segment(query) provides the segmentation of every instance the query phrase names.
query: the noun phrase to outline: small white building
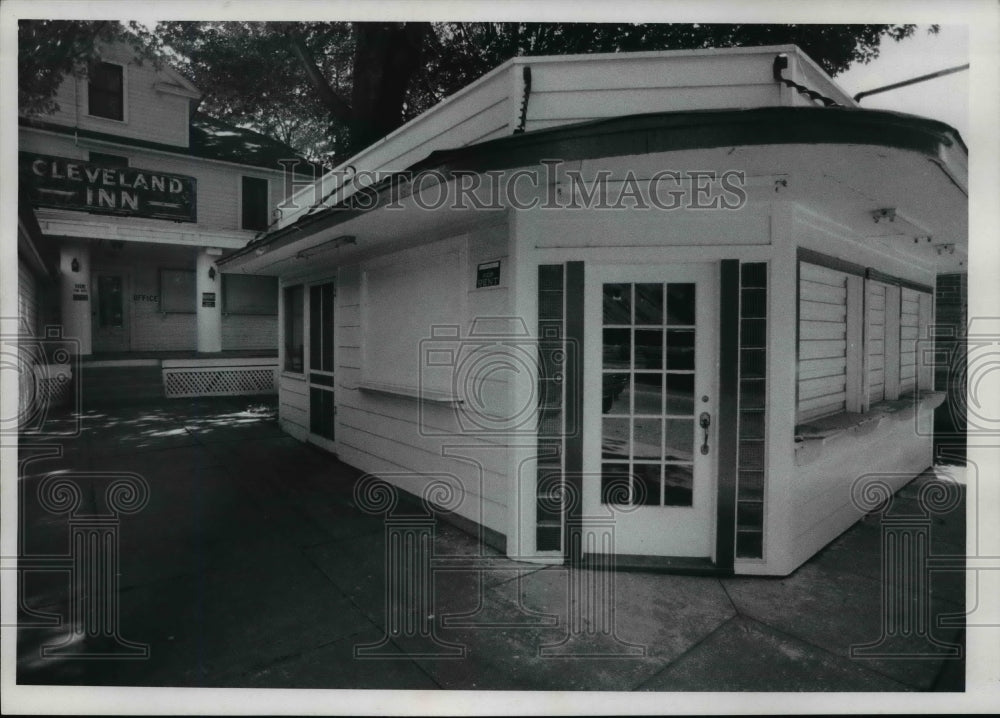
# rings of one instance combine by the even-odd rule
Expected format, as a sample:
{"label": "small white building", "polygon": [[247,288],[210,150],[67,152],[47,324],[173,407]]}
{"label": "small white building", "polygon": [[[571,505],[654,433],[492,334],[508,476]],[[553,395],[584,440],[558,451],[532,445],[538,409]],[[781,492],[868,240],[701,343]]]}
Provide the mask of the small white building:
{"label": "small white building", "polygon": [[[272,225],[272,207],[283,199],[286,187],[281,161],[299,159],[289,147],[257,133],[227,125],[196,110],[202,93],[171,68],[137,61],[130,47],[122,43],[103,48],[100,61],[89,78],[66,77],[54,97],[60,107],[54,114],[20,118],[19,153],[21,197],[33,208],[44,244],[58,252],[58,296],[47,322],[58,325],[87,368],[122,369],[146,362],[154,372],[162,365],[168,396],[204,393],[208,387],[223,384],[231,390],[272,390],[277,348],[277,283],[274,277],[223,276],[214,263],[224,252],[241,248]],[[308,165],[299,167],[313,177]]]}
{"label": "small white building", "polygon": [[966,148],[955,129],[926,118],[862,109],[795,46],[513,59],[374,145],[282,205],[277,228],[216,262],[226,272],[280,276],[280,420],[284,429],[413,494],[429,494],[513,558],[560,563],[572,556],[614,553],[617,565],[779,575],[793,570],[863,515],[850,496],[857,480],[878,475],[896,489],[932,464],[932,411],[941,400],[920,343],[929,335],[936,274],[964,271],[967,241]]}

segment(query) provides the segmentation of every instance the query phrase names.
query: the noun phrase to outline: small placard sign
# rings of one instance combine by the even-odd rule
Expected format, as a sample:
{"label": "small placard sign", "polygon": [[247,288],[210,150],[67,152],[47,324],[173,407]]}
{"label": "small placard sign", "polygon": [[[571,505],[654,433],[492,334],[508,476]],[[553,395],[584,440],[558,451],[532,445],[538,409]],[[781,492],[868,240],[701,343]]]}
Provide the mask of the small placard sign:
{"label": "small placard sign", "polygon": [[86,283],[74,283],[72,294],[72,301],[88,301],[88,289]]}
{"label": "small placard sign", "polygon": [[216,292],[202,292],[202,307],[207,308],[214,308],[216,305]]}
{"label": "small placard sign", "polygon": [[500,259],[488,262],[477,264],[476,288],[481,288],[499,286],[500,282]]}

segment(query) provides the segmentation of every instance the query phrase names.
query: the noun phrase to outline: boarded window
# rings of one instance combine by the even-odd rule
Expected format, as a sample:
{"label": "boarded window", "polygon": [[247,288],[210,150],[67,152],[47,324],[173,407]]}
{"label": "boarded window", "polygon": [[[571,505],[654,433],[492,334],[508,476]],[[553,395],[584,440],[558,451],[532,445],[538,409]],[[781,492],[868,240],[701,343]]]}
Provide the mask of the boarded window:
{"label": "boarded window", "polygon": [[846,410],[847,388],[847,273],[803,262],[800,266],[799,289],[798,401],[797,410],[797,423]]}
{"label": "boarded window", "polygon": [[124,119],[124,69],[121,65],[104,62],[99,62],[90,69],[88,87],[88,110],[90,115],[120,121]]}
{"label": "boarded window", "polygon": [[900,353],[899,394],[904,395],[914,392],[917,387],[917,341],[919,337],[920,321],[920,304],[919,297],[920,293],[913,289],[903,287],[901,291],[900,312]]}
{"label": "boarded window", "polygon": [[[365,382],[452,393],[454,373],[459,367],[446,362],[442,366],[438,359],[448,352],[456,353],[460,345],[457,330],[464,320],[463,299],[465,288],[455,278],[464,276],[465,267],[458,251],[439,254],[411,255],[406,259],[367,268],[363,275],[362,325],[363,339],[363,376]],[[431,356],[433,361],[425,361],[425,355]]]}
{"label": "boarded window", "polygon": [[266,276],[231,274],[222,274],[223,312],[227,314],[260,315],[278,315],[278,281],[276,277]]}
{"label": "boarded window", "polygon": [[194,270],[178,269],[160,269],[160,311],[164,313],[196,313],[196,282]]}
{"label": "boarded window", "polygon": [[268,180],[254,177],[242,177],[242,221],[241,225],[242,229],[259,231],[268,228],[269,204]]}

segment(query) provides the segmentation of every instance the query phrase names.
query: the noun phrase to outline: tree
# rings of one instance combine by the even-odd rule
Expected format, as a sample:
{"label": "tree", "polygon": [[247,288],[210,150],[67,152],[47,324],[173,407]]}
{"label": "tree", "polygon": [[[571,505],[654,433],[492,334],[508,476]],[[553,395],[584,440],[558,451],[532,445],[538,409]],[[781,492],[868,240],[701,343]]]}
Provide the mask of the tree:
{"label": "tree", "polygon": [[[166,22],[157,25],[153,41],[140,33],[129,38],[147,48],[161,44],[170,62],[206,93],[201,109],[219,118],[278,138],[311,158],[338,161],[363,148],[513,56],[748,46],[795,43],[833,76],[856,62],[866,63],[878,56],[882,40],[900,41],[914,34],[916,25],[732,25],[629,23],[496,23]],[[36,67],[54,65],[49,76],[80,61],[63,59],[79,53],[84,63],[95,57],[83,31],[77,28],[74,43],[43,48],[45,32],[23,33],[20,39],[46,60],[31,59]],[[26,83],[23,71],[20,79],[35,96],[42,97],[52,84],[48,79]],[[93,39],[114,31],[104,27],[90,31]]]}

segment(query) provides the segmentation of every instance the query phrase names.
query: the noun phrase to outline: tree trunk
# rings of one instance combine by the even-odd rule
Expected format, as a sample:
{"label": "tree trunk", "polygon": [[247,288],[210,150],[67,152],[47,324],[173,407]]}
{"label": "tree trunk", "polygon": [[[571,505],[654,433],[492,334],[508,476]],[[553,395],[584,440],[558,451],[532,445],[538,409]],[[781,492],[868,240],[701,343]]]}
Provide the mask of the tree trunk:
{"label": "tree trunk", "polygon": [[354,23],[355,39],[355,50],[353,66],[353,77],[351,139],[352,151],[358,151],[387,135],[403,123],[403,109],[407,89],[413,76],[417,73],[422,62],[425,43],[431,29],[429,23],[366,23]]}

